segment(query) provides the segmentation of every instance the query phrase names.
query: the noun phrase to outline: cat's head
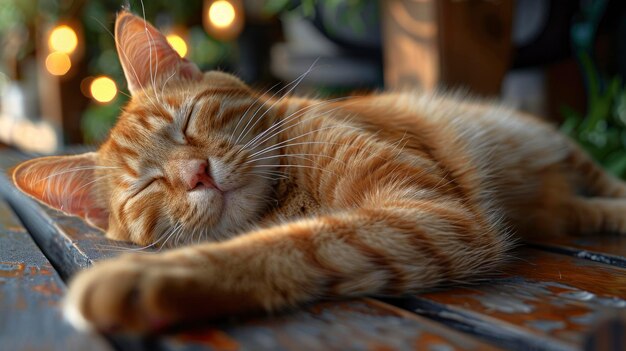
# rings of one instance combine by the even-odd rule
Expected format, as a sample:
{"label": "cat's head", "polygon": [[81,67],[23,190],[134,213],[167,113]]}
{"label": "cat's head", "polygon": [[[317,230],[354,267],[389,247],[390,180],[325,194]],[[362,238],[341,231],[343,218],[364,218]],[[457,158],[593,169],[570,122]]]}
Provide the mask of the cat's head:
{"label": "cat's head", "polygon": [[173,50],[160,32],[140,18],[126,12],[118,14],[115,30],[117,49],[132,97],[107,139],[98,151],[74,156],[45,157],[28,161],[18,166],[13,173],[14,182],[23,191],[50,206],[81,217],[107,232],[109,237],[145,245],[156,243],[167,246],[174,244],[227,238],[257,218],[266,207],[273,186],[274,178],[271,169],[276,163],[275,132],[264,132],[272,125],[273,113],[267,101],[233,76],[219,72],[202,73],[194,64],[182,58]]}

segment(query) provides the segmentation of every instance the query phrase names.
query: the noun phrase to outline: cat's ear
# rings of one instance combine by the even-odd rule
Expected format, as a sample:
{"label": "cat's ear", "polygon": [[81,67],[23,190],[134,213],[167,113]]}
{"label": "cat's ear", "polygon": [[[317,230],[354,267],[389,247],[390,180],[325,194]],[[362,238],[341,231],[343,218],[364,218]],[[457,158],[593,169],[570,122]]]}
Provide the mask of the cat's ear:
{"label": "cat's ear", "polygon": [[71,156],[54,156],[32,159],[18,165],[13,171],[13,181],[20,190],[51,207],[55,208],[69,214],[79,216],[86,220],[91,224],[106,231],[108,226],[108,210],[98,202],[95,192],[95,186],[96,152]]}
{"label": "cat's ear", "polygon": [[127,11],[122,11],[117,16],[115,27],[115,37],[117,50],[131,94],[135,94],[143,89],[156,84],[161,84],[166,80],[173,77],[181,79],[202,79],[202,73],[195,64],[183,58],[172,48],[163,35],[149,23]]}

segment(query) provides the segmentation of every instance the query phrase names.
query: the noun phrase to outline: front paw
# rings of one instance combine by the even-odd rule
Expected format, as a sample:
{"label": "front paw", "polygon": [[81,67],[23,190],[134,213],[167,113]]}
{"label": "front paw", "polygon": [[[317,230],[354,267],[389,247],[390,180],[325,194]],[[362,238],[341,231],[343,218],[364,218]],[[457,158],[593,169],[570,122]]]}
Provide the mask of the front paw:
{"label": "front paw", "polygon": [[176,257],[161,255],[128,255],[117,259],[96,264],[94,267],[79,273],[71,283],[65,303],[64,311],[67,318],[75,327],[84,330],[96,330],[104,332],[130,332],[147,333],[156,332],[180,323],[211,320],[261,309],[256,294],[238,281],[229,279],[233,276],[216,262],[198,261],[185,261],[180,255]]}
{"label": "front paw", "polygon": [[170,323],[171,318],[161,307],[158,301],[162,300],[163,288],[171,278],[166,269],[162,269],[162,265],[146,256],[130,255],[115,260],[99,263],[92,268],[79,273],[72,281],[64,305],[64,312],[66,317],[75,327],[85,330],[95,330],[107,332],[116,331],[126,331],[145,332],[157,330]]}

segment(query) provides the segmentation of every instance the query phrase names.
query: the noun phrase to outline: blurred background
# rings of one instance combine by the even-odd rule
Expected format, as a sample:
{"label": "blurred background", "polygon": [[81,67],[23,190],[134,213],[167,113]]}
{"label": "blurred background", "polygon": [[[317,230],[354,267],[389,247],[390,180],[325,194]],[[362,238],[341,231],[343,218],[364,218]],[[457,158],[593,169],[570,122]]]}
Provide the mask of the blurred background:
{"label": "blurred background", "polygon": [[[313,67],[298,88],[298,93],[332,96],[415,87],[426,90],[441,89],[462,89],[476,96],[502,99],[509,104],[552,121],[578,141],[600,162],[614,173],[624,177],[626,170],[626,2],[617,0],[238,0],[128,1],[131,11],[143,16],[161,30],[179,54],[197,63],[203,70],[218,69],[234,73],[253,86],[265,90],[277,90]],[[0,0],[0,145],[30,152],[55,153],[69,145],[99,143],[104,139],[128,97],[112,34],[115,15],[127,1],[117,0]]]}

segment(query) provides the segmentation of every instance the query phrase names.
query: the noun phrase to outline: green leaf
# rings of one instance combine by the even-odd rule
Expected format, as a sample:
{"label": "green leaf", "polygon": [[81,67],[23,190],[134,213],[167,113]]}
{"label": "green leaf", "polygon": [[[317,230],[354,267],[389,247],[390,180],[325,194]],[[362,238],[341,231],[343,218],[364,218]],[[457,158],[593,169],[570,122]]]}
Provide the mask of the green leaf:
{"label": "green leaf", "polygon": [[266,0],[263,7],[263,11],[267,14],[274,15],[279,13],[288,9],[288,5],[289,5],[291,1],[289,0]]}
{"label": "green leaf", "polygon": [[301,10],[304,17],[313,17],[315,14],[315,1],[313,0],[302,0],[301,6]]}
{"label": "green leaf", "polygon": [[614,115],[615,115],[617,120],[622,123],[621,124],[622,126],[626,126],[626,90],[622,90],[616,99],[614,111]]}
{"label": "green leaf", "polygon": [[626,172],[626,153],[622,152],[620,154],[616,155],[612,161],[607,164],[606,165],[608,171],[617,176],[622,177],[623,177]]}
{"label": "green leaf", "polygon": [[561,130],[563,133],[573,137],[577,134],[578,127],[579,127],[583,118],[578,112],[567,106],[563,106],[561,109],[561,113],[565,118],[565,119],[561,126]]}

